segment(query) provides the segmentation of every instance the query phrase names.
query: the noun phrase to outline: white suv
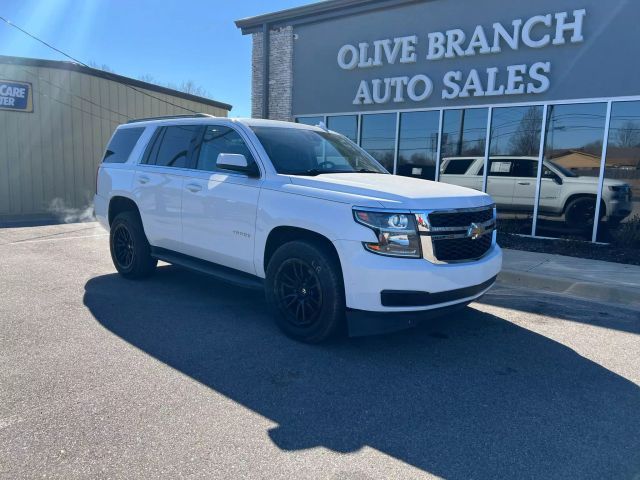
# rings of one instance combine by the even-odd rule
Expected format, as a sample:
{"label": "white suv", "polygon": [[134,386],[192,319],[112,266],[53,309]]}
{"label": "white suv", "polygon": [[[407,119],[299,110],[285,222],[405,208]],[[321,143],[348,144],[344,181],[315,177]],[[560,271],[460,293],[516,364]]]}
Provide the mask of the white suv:
{"label": "white suv", "polygon": [[357,335],[398,329],[476,300],[491,287],[501,267],[502,253],[495,241],[495,207],[489,195],[458,186],[390,175],[377,161],[344,136],[318,127],[267,120],[216,118],[201,114],[184,118],[171,117],[130,122],[116,129],[97,174],[96,217],[110,232],[111,257],[118,271],[127,278],[140,278],[152,274],[159,260],[192,268],[241,285],[262,288],[283,332],[301,341],[320,342],[338,331],[347,319],[350,334]]}
{"label": "white suv", "polygon": [[[569,228],[576,229],[590,228],[593,224],[599,179],[591,176],[580,176],[552,160],[544,159],[542,168],[539,207],[539,214],[550,219],[562,220]],[[495,200],[498,209],[503,213],[531,212],[534,207],[538,164],[538,157],[516,156],[492,156],[489,160],[489,167],[487,181],[487,190]],[[601,220],[605,220],[611,225],[616,225],[629,216],[632,210],[632,193],[630,185],[618,180],[604,178],[599,215]],[[484,157],[451,157],[443,159],[440,169],[440,181],[475,189],[482,190],[484,167]]]}

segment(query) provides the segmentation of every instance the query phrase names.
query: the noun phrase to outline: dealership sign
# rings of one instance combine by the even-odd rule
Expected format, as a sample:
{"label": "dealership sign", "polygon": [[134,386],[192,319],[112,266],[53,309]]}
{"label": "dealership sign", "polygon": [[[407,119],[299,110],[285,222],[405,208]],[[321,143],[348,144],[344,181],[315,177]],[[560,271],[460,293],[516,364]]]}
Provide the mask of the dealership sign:
{"label": "dealership sign", "polygon": [[0,80],[0,110],[9,110],[27,112],[33,112],[33,97],[32,86],[30,83],[24,82],[5,80]]}
{"label": "dealership sign", "polygon": [[480,68],[446,70],[441,77],[433,78],[429,73],[429,66],[447,59],[455,59],[457,65],[463,66],[466,58],[501,54],[525,49],[535,51],[584,42],[583,25],[587,12],[584,8],[569,12],[565,11],[515,19],[509,24],[494,22],[490,28],[481,25],[465,30],[457,28],[444,31],[427,32],[424,36],[416,34],[341,45],[337,53],[337,63],[342,70],[349,71],[371,70],[391,65],[406,65],[423,63],[426,67],[424,73],[363,79],[359,83],[352,102],[355,106],[407,102],[422,102],[436,95],[444,101],[477,97],[502,97],[512,95],[535,95],[547,92],[551,85],[552,61],[543,58],[534,62]]}

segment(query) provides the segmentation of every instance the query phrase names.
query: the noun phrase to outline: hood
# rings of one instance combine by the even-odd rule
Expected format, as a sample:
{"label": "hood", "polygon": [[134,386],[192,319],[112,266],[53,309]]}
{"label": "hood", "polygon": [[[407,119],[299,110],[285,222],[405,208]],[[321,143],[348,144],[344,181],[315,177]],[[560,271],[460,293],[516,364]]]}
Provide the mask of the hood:
{"label": "hood", "polygon": [[341,200],[355,205],[366,206],[373,206],[370,202],[375,201],[385,208],[396,208],[416,210],[421,209],[434,209],[463,208],[483,206],[493,202],[489,196],[476,190],[449,184],[408,177],[384,174],[354,173],[337,173],[333,174],[322,174],[314,177],[296,176],[290,176],[292,183],[300,193],[337,201]]}
{"label": "hood", "polygon": [[[599,182],[599,178],[590,176],[578,176],[576,177],[562,177],[563,183],[574,184],[589,185],[596,189]],[[614,179],[603,178],[603,185],[608,186],[624,186],[629,184],[626,182]]]}

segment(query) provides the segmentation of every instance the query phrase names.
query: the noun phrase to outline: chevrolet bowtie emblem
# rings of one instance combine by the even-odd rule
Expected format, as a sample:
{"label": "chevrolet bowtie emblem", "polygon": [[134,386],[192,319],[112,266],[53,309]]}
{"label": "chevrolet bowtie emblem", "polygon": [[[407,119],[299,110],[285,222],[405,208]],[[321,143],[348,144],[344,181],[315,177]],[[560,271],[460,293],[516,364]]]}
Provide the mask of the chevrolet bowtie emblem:
{"label": "chevrolet bowtie emblem", "polygon": [[467,231],[467,237],[472,238],[470,239],[475,240],[482,236],[486,231],[484,226],[476,224],[477,223],[471,223]]}

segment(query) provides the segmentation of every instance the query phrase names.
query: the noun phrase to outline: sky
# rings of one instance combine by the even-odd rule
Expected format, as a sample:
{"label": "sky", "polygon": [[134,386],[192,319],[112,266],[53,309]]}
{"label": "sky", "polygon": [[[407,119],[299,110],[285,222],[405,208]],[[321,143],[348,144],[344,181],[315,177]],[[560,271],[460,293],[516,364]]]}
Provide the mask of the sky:
{"label": "sky", "polygon": [[[251,37],[242,35],[234,24],[235,20],[315,2],[308,0],[271,0],[267,2],[255,0],[187,0],[179,1],[157,0],[1,0],[0,15],[66,53],[86,63],[106,65],[116,73],[134,78],[149,75],[162,84],[177,84],[191,80],[206,90],[211,98],[233,105],[232,117],[250,117],[251,53]],[[0,55],[5,55],[60,60],[68,59],[0,21]]]}

